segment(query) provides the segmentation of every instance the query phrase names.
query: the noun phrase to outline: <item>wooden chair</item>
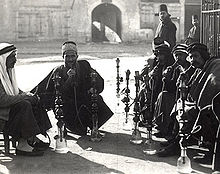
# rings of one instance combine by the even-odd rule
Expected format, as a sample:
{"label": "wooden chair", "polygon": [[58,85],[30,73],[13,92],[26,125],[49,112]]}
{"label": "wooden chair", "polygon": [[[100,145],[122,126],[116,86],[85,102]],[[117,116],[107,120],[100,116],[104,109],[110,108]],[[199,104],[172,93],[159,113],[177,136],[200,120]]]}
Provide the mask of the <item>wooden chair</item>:
{"label": "wooden chair", "polygon": [[[0,134],[2,134],[2,139],[1,137],[0,141],[3,141],[4,142],[4,146],[3,144],[4,148],[5,154],[9,154],[10,150],[10,140],[12,143],[12,147],[16,147],[16,141],[15,141],[11,138],[9,138],[9,136],[7,132],[4,128],[0,128]],[[1,119],[0,122],[2,121]]]}
{"label": "wooden chair", "polygon": [[8,134],[3,131],[0,133],[1,135],[2,133],[3,137],[4,138],[0,139],[0,141],[4,141],[4,148],[5,154],[9,154],[10,148],[10,139]]}

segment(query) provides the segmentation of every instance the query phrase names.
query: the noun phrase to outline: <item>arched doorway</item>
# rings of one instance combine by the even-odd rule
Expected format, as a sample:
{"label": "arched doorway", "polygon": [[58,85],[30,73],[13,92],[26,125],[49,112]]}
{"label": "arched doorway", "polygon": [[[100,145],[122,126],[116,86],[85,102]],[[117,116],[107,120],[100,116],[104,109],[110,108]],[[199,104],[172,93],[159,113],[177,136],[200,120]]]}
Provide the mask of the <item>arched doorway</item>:
{"label": "arched doorway", "polygon": [[115,5],[107,3],[105,3],[98,5],[92,12],[92,41],[95,42],[101,42],[105,41],[110,42],[121,42],[121,12]]}

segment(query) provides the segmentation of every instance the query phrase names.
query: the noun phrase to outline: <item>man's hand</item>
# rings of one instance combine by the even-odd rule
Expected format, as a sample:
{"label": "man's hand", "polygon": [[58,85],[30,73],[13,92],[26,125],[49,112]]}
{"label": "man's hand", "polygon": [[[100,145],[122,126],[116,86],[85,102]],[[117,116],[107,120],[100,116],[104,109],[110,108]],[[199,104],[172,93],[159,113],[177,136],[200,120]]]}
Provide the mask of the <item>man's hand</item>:
{"label": "man's hand", "polygon": [[170,66],[166,68],[163,72],[163,78],[166,79],[171,79],[173,74],[172,67]]}
{"label": "man's hand", "polygon": [[159,68],[158,67],[154,67],[154,68],[149,74],[149,76],[153,78],[157,78],[159,75]]}
{"label": "man's hand", "polygon": [[76,74],[76,73],[75,69],[70,69],[67,71],[67,75],[70,77],[74,77]]}

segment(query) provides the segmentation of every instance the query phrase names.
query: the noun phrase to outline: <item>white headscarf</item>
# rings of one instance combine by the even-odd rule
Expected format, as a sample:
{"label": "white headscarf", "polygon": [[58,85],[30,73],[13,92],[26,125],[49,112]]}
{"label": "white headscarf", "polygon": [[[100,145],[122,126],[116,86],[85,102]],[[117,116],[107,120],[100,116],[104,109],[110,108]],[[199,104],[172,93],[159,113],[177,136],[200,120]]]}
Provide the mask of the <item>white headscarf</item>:
{"label": "white headscarf", "polygon": [[[16,95],[20,92],[19,91],[16,79],[15,73],[15,69],[13,68],[9,68],[7,73],[6,62],[6,60],[9,55],[14,51],[16,50],[14,49],[0,55],[0,79],[5,91],[8,95]],[[6,43],[0,43],[0,50],[1,50],[7,47],[13,46],[12,44]]]}

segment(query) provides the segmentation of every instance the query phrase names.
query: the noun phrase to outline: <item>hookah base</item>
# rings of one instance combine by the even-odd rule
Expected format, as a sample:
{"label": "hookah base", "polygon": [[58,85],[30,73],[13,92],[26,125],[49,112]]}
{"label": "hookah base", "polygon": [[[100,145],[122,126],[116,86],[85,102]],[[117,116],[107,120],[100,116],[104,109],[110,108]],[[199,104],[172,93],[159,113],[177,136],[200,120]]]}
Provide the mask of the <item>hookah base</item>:
{"label": "hookah base", "polygon": [[132,133],[131,137],[132,137],[130,141],[130,143],[137,145],[141,144],[143,142],[140,131],[138,130],[134,130]]}
{"label": "hookah base", "polygon": [[158,152],[154,149],[149,149],[151,148],[147,149],[144,149],[143,152],[147,155],[154,155]]}
{"label": "hookah base", "polygon": [[144,141],[140,140],[130,140],[130,143],[133,144],[138,145],[142,143]]}
{"label": "hookah base", "polygon": [[69,149],[67,146],[67,142],[65,138],[63,136],[62,140],[59,136],[60,135],[56,135],[55,137],[56,141],[56,145],[55,150],[56,153],[66,153],[70,150]]}
{"label": "hookah base", "polygon": [[155,147],[155,142],[152,140],[146,140],[145,144],[144,142],[145,146],[145,150],[144,148],[143,152],[148,155],[153,155],[157,153],[157,151]]}
{"label": "hookah base", "polygon": [[130,124],[128,123],[130,122],[123,122],[123,128],[122,129],[126,131],[130,131],[132,128]]}
{"label": "hookah base", "polygon": [[58,153],[65,154],[63,153],[68,153],[69,149],[67,148],[61,148],[59,149],[55,149],[55,152]]}

